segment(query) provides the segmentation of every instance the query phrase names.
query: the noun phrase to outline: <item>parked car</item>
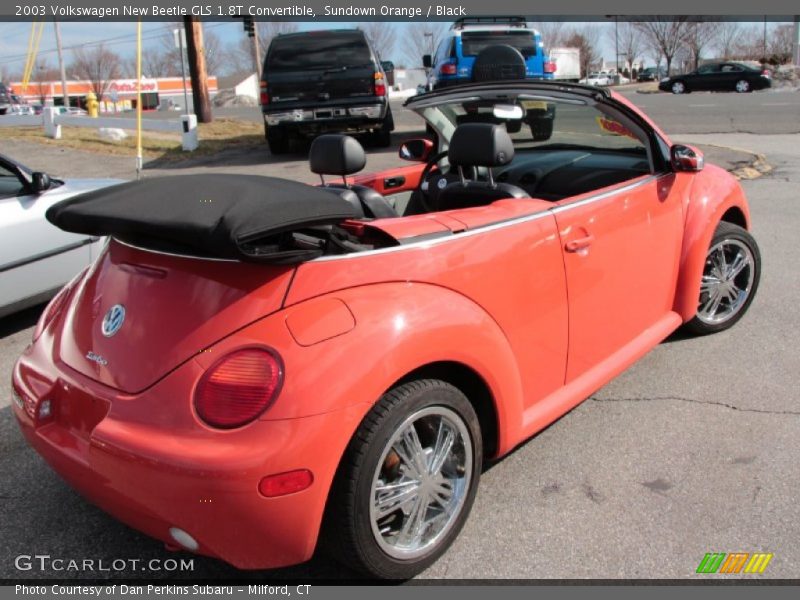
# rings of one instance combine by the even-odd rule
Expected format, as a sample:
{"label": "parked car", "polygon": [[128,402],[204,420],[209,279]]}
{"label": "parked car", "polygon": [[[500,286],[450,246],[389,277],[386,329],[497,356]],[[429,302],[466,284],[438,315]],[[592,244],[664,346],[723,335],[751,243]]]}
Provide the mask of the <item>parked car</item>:
{"label": "parked car", "polygon": [[648,67],[643,69],[637,73],[637,81],[640,82],[655,81],[659,81],[666,75],[666,71],[661,67]]}
{"label": "parked car", "polygon": [[59,202],[78,194],[112,184],[117,180],[90,179],[61,181],[41,172],[34,172],[8,157],[0,155],[0,317],[48,300],[95,257],[99,254],[100,244],[95,236],[78,235],[60,230],[46,221],[45,216],[47,209]]}
{"label": "parked car", "polygon": [[290,140],[295,137],[312,137],[327,132],[371,132],[373,144],[384,147],[390,144],[394,123],[388,100],[388,87],[384,65],[388,68],[392,63],[382,63],[362,30],[331,30],[283,34],[273,38],[265,58],[262,72],[260,101],[265,127],[265,134],[272,155],[289,152]]}
{"label": "parked car", "polygon": [[745,64],[732,62],[710,63],[701,66],[696,70],[686,74],[675,75],[671,77],[662,79],[658,86],[661,91],[670,91],[674,94],[681,94],[693,91],[733,91],[744,93],[771,87],[771,75],[769,70],[765,68],[756,68]]}
{"label": "parked car", "polygon": [[[399,148],[406,165],[364,175],[365,151],[353,137],[323,134],[310,145],[309,170],[325,179],[320,186],[254,175],[206,174],[145,178],[72,199],[48,210],[48,220],[71,233],[112,238],[94,266],[69,283],[45,311],[33,342],[13,367],[14,413],[27,440],[73,487],[120,520],[174,547],[215,557],[249,570],[306,562],[319,542],[333,557],[375,577],[406,578],[422,571],[448,549],[468,517],[485,462],[502,456],[573,408],[682,325],[700,335],[728,329],[745,314],[757,290],[762,265],[743,190],[732,174],[705,162],[700,150],[673,142],[637,108],[611,90],[556,82],[515,81],[473,84],[419,94],[404,104],[436,131],[436,139],[409,139]],[[550,138],[536,140],[526,112],[547,110],[558,103]],[[536,524],[522,520],[518,525],[536,535]]]}
{"label": "parked car", "polygon": [[589,73],[586,77],[579,80],[579,83],[596,86],[606,86],[611,85],[613,81],[611,76],[605,71],[600,72],[595,72]]}
{"label": "parked car", "polygon": [[[471,82],[478,79],[553,79],[556,65],[546,56],[539,31],[529,26],[524,17],[464,17],[455,21],[439,44],[434,55],[423,55],[423,65],[429,69],[428,82],[430,88],[434,89]],[[476,71],[489,71],[489,78],[484,74],[477,74]]]}
{"label": "parked car", "polygon": [[10,97],[12,93],[11,89],[4,83],[0,82],[0,115],[6,114],[9,110],[12,103]]}

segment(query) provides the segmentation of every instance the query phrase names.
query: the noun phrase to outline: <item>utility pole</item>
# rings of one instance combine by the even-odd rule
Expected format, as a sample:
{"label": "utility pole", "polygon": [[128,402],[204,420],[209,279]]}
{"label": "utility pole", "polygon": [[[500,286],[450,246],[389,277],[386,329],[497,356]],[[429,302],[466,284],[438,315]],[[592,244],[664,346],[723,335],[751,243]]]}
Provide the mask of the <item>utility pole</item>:
{"label": "utility pole", "polygon": [[62,90],[63,106],[65,107],[69,107],[69,98],[66,81],[65,62],[64,64],[62,45],[60,31],[60,26],[58,20],[53,21],[57,48],[57,52],[60,72]]}
{"label": "utility pole", "polygon": [[258,32],[256,27],[255,33],[253,37],[253,47],[255,68],[256,76],[260,81],[261,75],[261,63],[260,56],[259,37]]}
{"label": "utility pole", "polygon": [[202,25],[198,18],[193,16],[185,16],[184,21],[184,26],[186,33],[187,51],[192,88],[194,109],[198,122],[209,123],[213,120],[207,83],[206,64],[203,43]]}
{"label": "utility pole", "polygon": [[800,66],[800,16],[795,16],[794,25],[793,48],[793,61],[796,66]]}

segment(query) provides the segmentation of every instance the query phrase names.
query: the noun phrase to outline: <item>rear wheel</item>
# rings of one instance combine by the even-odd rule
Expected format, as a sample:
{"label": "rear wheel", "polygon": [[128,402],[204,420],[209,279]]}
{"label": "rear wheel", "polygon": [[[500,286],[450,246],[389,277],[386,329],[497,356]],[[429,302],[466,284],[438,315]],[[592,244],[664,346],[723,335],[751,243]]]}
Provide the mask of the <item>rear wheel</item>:
{"label": "rear wheel", "polygon": [[391,133],[394,128],[393,116],[390,108],[387,108],[387,113],[380,128],[380,129],[374,131],[372,136],[373,144],[378,147],[389,147],[391,144]]}
{"label": "rear wheel", "polygon": [[746,80],[743,79],[736,82],[735,87],[735,91],[739,93],[746,93],[751,91],[751,87],[750,83]]}
{"label": "rear wheel", "polygon": [[458,534],[470,511],[478,485],[482,460],[482,446],[479,423],[473,407],[461,391],[446,382],[435,380],[418,380],[401,385],[386,393],[365,418],[348,446],[332,488],[325,517],[325,542],[334,557],[371,576],[388,579],[408,579],[428,567],[446,550]]}
{"label": "rear wheel", "polygon": [[266,130],[265,133],[271,155],[278,155],[285,154],[289,152],[290,137],[288,128],[284,126],[269,126],[265,125]]}
{"label": "rear wheel", "polygon": [[708,251],[701,282],[697,313],[686,327],[695,334],[708,334],[724,330],[734,325],[744,314],[750,306],[758,287],[761,270],[761,260],[759,248],[754,238],[743,228],[723,221],[717,228]]}

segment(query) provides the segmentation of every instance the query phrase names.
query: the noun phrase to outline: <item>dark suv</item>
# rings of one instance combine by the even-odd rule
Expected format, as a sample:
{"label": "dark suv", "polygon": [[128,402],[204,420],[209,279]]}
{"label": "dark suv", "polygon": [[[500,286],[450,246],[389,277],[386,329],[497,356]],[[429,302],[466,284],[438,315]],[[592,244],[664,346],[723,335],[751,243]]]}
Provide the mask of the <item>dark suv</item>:
{"label": "dark suv", "polygon": [[268,144],[273,154],[287,153],[292,136],[312,137],[327,132],[369,132],[375,145],[388,147],[394,124],[389,104],[385,67],[389,68],[391,63],[381,63],[361,30],[328,30],[279,35],[272,40],[265,58],[261,82],[260,99]]}

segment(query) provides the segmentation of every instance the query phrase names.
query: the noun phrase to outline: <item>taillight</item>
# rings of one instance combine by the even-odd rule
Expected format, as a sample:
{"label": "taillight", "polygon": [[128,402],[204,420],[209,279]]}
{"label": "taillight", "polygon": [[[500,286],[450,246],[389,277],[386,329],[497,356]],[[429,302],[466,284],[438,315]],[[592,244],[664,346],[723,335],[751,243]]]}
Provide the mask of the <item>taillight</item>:
{"label": "taillight", "polygon": [[269,104],[270,98],[269,100],[269,95],[267,89],[267,82],[261,80],[260,87],[260,104],[265,105]]}
{"label": "taillight", "polygon": [[383,73],[379,72],[375,72],[374,77],[374,92],[375,96],[385,96],[387,92],[384,78]]}
{"label": "taillight", "polygon": [[766,78],[770,78],[771,76],[771,72],[767,69],[766,68],[762,70],[761,75]]}
{"label": "taillight", "polygon": [[258,347],[237,350],[223,357],[204,374],[195,391],[194,403],[197,414],[205,422],[213,427],[226,429],[240,427],[254,420],[266,410],[279,393],[283,378],[282,362],[274,351]]}
{"label": "taillight", "polygon": [[440,68],[440,74],[445,75],[455,75],[457,70],[456,65],[452,63],[444,63]]}
{"label": "taillight", "polygon": [[86,268],[65,285],[48,304],[36,325],[32,338],[34,342],[38,339],[47,327],[62,310],[74,287],[86,272],[88,268]]}
{"label": "taillight", "polygon": [[551,61],[545,61],[544,64],[544,72],[547,73],[555,73],[556,69],[556,63]]}

